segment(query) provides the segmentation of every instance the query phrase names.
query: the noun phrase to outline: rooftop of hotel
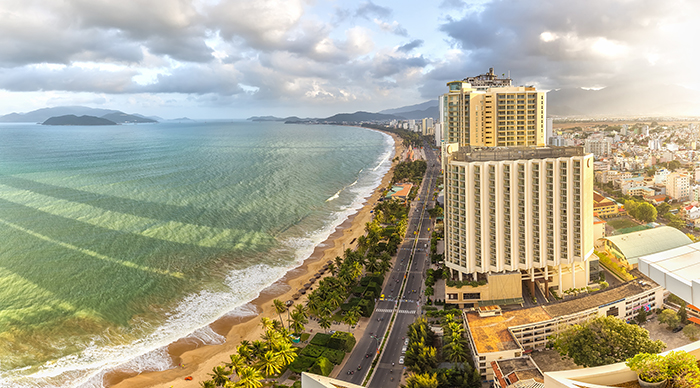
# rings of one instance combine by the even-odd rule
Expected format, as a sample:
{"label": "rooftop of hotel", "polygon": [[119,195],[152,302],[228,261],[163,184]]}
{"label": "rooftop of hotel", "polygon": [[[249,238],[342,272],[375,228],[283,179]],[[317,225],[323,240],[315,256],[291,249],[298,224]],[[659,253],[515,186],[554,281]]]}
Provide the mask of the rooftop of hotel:
{"label": "rooftop of hotel", "polygon": [[461,150],[451,155],[454,161],[473,162],[516,160],[540,159],[566,157],[581,156],[585,155],[583,147],[577,146],[569,146],[567,147],[540,147],[536,148],[528,147],[498,147],[467,151]]}
{"label": "rooftop of hotel", "polygon": [[518,344],[509,331],[509,327],[539,322],[549,320],[550,316],[541,306],[536,307],[505,312],[501,315],[485,317],[480,317],[478,313],[466,313],[470,331],[476,347],[479,353],[486,353],[509,350],[515,350],[520,348]]}
{"label": "rooftop of hotel", "polygon": [[650,289],[657,287],[658,285],[648,278],[641,279],[627,282],[619,286],[590,294],[584,294],[583,296],[554,304],[543,306],[544,311],[552,317],[558,317],[576,313],[615,302],[628,297],[633,296]]}

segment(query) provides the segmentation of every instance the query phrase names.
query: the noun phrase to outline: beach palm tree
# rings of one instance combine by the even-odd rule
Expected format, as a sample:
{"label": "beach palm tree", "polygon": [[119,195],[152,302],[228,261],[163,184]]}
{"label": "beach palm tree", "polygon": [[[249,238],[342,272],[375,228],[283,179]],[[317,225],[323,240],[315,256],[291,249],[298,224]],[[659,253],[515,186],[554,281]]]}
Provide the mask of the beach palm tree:
{"label": "beach palm tree", "polygon": [[365,266],[366,271],[371,273],[376,272],[379,268],[379,263],[377,258],[373,256],[371,256],[367,258],[367,260]]}
{"label": "beach palm tree", "polygon": [[305,306],[300,304],[296,304],[293,310],[294,310],[295,313],[301,314],[304,318],[308,318],[308,308]]}
{"label": "beach palm tree", "polygon": [[246,365],[246,358],[239,354],[231,354],[230,356],[231,362],[226,364],[227,367],[230,368],[231,372],[234,373],[238,374],[241,368],[245,367]]}
{"label": "beach palm tree", "polygon": [[326,315],[327,314],[322,314],[324,315],[319,316],[319,320],[318,322],[320,327],[324,329],[327,333],[327,331],[331,326],[331,319],[330,314]]}
{"label": "beach palm tree", "polygon": [[228,377],[231,373],[226,367],[222,366],[217,366],[212,369],[213,373],[211,374],[212,380],[217,386],[223,386],[230,381]]}
{"label": "beach palm tree", "polygon": [[261,371],[253,367],[243,367],[239,373],[239,381],[233,387],[248,388],[261,388],[263,385],[262,381],[261,381],[264,377],[261,372]]}
{"label": "beach palm tree", "polygon": [[292,363],[296,358],[298,349],[289,342],[284,342],[279,344],[275,349],[277,355],[279,356],[283,363],[283,365],[288,365]]}
{"label": "beach palm tree", "polygon": [[243,340],[239,346],[237,348],[237,352],[240,356],[244,358],[246,364],[250,364],[253,358],[253,354],[250,346],[251,346],[249,341],[245,340]]}
{"label": "beach palm tree", "polygon": [[274,324],[272,320],[270,318],[266,317],[262,317],[261,320],[261,324],[262,328],[266,331],[271,329],[274,328]]}
{"label": "beach palm tree", "polygon": [[267,347],[265,343],[264,342],[259,340],[256,340],[252,342],[251,346],[252,354],[254,359],[259,359],[261,355],[265,352]]}
{"label": "beach palm tree", "polygon": [[360,318],[361,307],[357,306],[353,306],[345,315],[343,321],[348,324],[348,330],[350,330],[350,326],[356,325]]}
{"label": "beach palm tree", "polygon": [[256,365],[262,373],[269,377],[270,376],[280,373],[283,364],[281,356],[272,350],[268,350],[260,356]]}
{"label": "beach palm tree", "polygon": [[334,263],[330,262],[332,263],[328,263],[328,269],[331,274],[331,275],[335,276],[335,271],[337,268]]}
{"label": "beach palm tree", "polygon": [[216,385],[213,380],[207,380],[200,383],[201,388],[216,388]]}
{"label": "beach palm tree", "polygon": [[282,301],[278,299],[274,299],[273,301],[273,305],[280,319],[282,322],[281,313],[285,312],[285,310],[288,310],[287,306]]}
{"label": "beach palm tree", "polygon": [[305,327],[304,325],[309,322],[306,316],[300,312],[294,311],[291,316],[290,326],[293,331],[298,334],[304,331]]}

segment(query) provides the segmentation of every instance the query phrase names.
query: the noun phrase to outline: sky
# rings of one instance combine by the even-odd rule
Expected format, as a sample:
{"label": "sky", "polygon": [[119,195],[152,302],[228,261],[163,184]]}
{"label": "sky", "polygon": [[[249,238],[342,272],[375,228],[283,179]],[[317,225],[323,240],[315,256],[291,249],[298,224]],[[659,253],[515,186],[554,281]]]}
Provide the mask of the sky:
{"label": "sky", "polygon": [[376,111],[425,102],[446,92],[446,82],[485,73],[492,66],[497,74],[510,74],[516,85],[533,85],[542,90],[569,88],[599,88],[642,83],[678,86],[700,92],[700,76],[696,69],[700,55],[700,0],[502,0],[486,1],[436,0],[375,0],[369,1],[289,0],[0,0],[0,115],[63,105],[78,105],[173,118],[245,118],[255,115],[326,117],[339,112]]}

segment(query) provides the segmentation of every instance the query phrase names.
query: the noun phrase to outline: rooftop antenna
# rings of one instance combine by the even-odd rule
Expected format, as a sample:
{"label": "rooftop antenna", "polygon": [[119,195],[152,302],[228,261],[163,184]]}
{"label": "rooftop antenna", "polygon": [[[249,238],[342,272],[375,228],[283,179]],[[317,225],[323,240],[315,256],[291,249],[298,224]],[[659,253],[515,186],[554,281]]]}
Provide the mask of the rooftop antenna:
{"label": "rooftop antenna", "polygon": [[508,72],[508,79],[512,78],[510,76],[510,69]]}

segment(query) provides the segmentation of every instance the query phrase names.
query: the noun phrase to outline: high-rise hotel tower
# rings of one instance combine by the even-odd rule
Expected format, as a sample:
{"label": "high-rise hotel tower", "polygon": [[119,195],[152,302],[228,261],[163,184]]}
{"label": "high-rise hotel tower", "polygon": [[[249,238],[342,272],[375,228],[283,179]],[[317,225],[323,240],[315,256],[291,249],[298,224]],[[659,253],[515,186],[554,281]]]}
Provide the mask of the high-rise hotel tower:
{"label": "high-rise hotel tower", "polygon": [[467,307],[483,304],[517,303],[522,300],[522,286],[527,286],[531,297],[537,297],[536,288],[546,295],[551,287],[560,293],[571,288],[585,287],[589,280],[588,258],[593,254],[592,216],[593,156],[584,154],[582,147],[559,147],[545,148],[544,131],[546,123],[545,93],[536,91],[534,87],[514,87],[496,78],[480,82],[478,90],[465,80],[448,83],[449,92],[442,96],[444,127],[443,162],[445,177],[445,264],[451,274],[446,290],[445,301]]}

